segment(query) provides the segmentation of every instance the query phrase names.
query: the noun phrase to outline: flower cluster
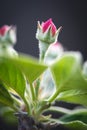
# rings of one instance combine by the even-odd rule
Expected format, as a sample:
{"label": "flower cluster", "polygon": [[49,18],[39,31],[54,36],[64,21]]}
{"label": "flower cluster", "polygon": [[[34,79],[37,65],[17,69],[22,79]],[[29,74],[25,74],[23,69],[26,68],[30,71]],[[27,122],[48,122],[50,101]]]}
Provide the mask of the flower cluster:
{"label": "flower cluster", "polygon": [[[82,63],[82,58],[81,53],[72,51],[65,52],[61,44],[58,40],[58,35],[62,28],[61,26],[58,30],[52,21],[52,19],[50,19],[45,22],[38,22],[37,32],[36,33],[37,40],[38,38],[40,55],[39,60],[24,54],[18,54],[13,47],[13,45],[16,41],[16,30],[14,26],[8,26],[6,25],[0,28],[0,104],[0,114],[8,115],[6,114],[14,112],[17,117],[19,122],[18,125],[18,130],[45,130],[50,129],[57,124],[62,124],[67,127],[74,128],[82,130],[87,130],[87,108],[82,109],[70,110],[66,108],[58,107],[54,105],[55,101],[62,101],[80,104],[84,106],[87,106],[87,69],[87,62]],[[58,119],[53,116],[53,112],[63,113]],[[46,115],[43,113],[46,112]],[[8,116],[7,119],[8,121]]]}

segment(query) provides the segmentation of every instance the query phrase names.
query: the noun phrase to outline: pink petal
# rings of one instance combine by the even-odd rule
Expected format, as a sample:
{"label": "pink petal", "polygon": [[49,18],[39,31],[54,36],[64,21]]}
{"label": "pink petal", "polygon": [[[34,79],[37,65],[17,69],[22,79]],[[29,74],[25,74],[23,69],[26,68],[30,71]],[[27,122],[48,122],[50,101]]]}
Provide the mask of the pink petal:
{"label": "pink petal", "polygon": [[0,28],[0,35],[4,36],[4,34],[8,31],[10,27],[8,25],[4,25],[4,26]]}
{"label": "pink petal", "polygon": [[56,47],[61,43],[57,42],[52,45],[55,47]]}
{"label": "pink petal", "polygon": [[52,21],[51,26],[52,32],[52,36],[54,36],[57,30],[55,25],[54,25]]}
{"label": "pink petal", "polygon": [[43,23],[42,24],[42,31],[45,32],[49,27],[52,23],[52,19],[50,17],[50,19]]}
{"label": "pink petal", "polygon": [[51,48],[55,48],[54,49],[58,47],[59,45],[60,47],[60,43],[58,42],[54,43],[51,45]]}
{"label": "pink petal", "polygon": [[42,28],[44,26],[44,22],[42,22],[41,24]]}

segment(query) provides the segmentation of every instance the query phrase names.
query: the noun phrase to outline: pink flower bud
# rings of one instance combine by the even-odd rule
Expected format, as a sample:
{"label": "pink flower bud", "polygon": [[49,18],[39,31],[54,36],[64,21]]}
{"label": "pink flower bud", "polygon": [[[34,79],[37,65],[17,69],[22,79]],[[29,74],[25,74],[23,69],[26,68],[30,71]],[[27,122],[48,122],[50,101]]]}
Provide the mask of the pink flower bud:
{"label": "pink flower bud", "polygon": [[47,44],[50,44],[57,41],[58,36],[62,28],[63,27],[59,27],[58,30],[52,21],[51,17],[50,19],[45,22],[41,22],[43,23],[41,25],[39,21],[38,20],[37,32],[36,33],[36,37],[38,40],[43,42]]}
{"label": "pink flower bud", "polygon": [[3,44],[1,43],[6,44],[4,43],[8,44],[7,43],[10,45],[15,43],[16,41],[16,27],[15,26],[11,26],[5,25],[1,27],[0,30],[0,44]]}
{"label": "pink flower bud", "polygon": [[57,30],[56,27],[52,21],[51,17],[50,19],[45,22],[42,22],[42,25],[41,25],[43,33],[50,29],[51,27],[51,32],[53,37],[55,35]]}
{"label": "pink flower bud", "polygon": [[52,64],[56,59],[56,58],[60,57],[63,53],[63,46],[58,42],[51,44],[48,49],[45,55],[45,59],[44,60],[46,64]]}
{"label": "pink flower bud", "polygon": [[58,42],[51,44],[49,48],[51,52],[55,53],[56,51],[56,54],[61,47],[62,50],[62,45]]}
{"label": "pink flower bud", "polygon": [[4,25],[4,26],[0,28],[0,35],[3,36],[7,33],[6,32],[10,29],[10,26],[6,25]]}

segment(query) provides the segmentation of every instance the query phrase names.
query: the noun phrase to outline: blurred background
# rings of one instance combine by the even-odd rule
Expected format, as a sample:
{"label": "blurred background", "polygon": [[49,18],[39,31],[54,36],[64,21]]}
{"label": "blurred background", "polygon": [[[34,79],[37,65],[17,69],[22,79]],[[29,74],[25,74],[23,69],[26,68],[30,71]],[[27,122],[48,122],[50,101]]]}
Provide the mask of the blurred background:
{"label": "blurred background", "polygon": [[[86,0],[83,1],[83,0],[78,1],[74,0],[31,0],[0,0],[0,26],[5,25],[3,24],[12,25],[16,25],[17,27],[17,43],[15,47],[16,50],[20,52],[26,53],[32,55],[36,57],[38,57],[38,42],[35,37],[36,30],[37,26],[37,22],[38,20],[42,22],[42,21],[46,21],[47,19],[52,18],[57,28],[61,26],[63,27],[63,29],[59,36],[59,42],[61,42],[66,49],[70,50],[81,51],[85,61],[87,58],[87,13],[87,5]],[[0,118],[0,130],[17,130],[17,126],[14,126],[8,125],[4,122],[2,118]],[[73,104],[66,104],[66,107],[73,109]],[[65,129],[61,127],[62,128],[56,128],[57,129],[65,130]],[[60,106],[65,104],[62,103],[58,104],[60,105]]]}

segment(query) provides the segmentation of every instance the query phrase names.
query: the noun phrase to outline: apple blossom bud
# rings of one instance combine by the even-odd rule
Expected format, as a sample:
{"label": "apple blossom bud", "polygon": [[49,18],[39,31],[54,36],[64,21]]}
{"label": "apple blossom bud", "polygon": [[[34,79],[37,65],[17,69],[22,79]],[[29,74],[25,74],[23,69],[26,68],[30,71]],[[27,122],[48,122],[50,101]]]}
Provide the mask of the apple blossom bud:
{"label": "apple blossom bud", "polygon": [[53,37],[55,35],[57,30],[55,25],[53,23],[51,17],[50,19],[45,22],[46,23],[43,22],[41,26],[42,26],[43,33],[46,32],[47,29],[51,28],[51,30],[50,30],[52,34]]}
{"label": "apple blossom bud", "polygon": [[45,63],[50,65],[51,64],[55,61],[56,58],[60,57],[63,53],[63,49],[62,45],[58,42],[51,44],[48,49],[45,55],[44,61]]}
{"label": "apple blossom bud", "polygon": [[4,36],[10,28],[10,26],[6,25],[5,25],[1,27],[0,30],[0,36]]}
{"label": "apple blossom bud", "polygon": [[16,30],[15,26],[11,26],[5,25],[1,27],[0,30],[0,44],[3,44],[4,46],[13,45],[15,42],[16,44]]}
{"label": "apple blossom bud", "polygon": [[58,35],[61,30],[62,27],[60,27],[57,31],[57,29],[53,22],[52,21],[51,17],[50,19],[45,22],[42,22],[41,26],[39,21],[38,24],[36,36],[37,39],[46,43],[49,43],[50,44],[57,41],[57,39]]}
{"label": "apple blossom bud", "polygon": [[51,43],[52,45],[53,43],[57,42],[57,40],[60,30],[61,32],[62,27],[60,27],[57,31],[57,29],[53,22],[52,21],[51,17],[50,19],[45,22],[41,22],[43,23],[41,25],[39,21],[38,23],[36,37],[39,41],[39,45],[40,55],[40,60],[43,61],[44,59],[45,54],[47,50]]}
{"label": "apple blossom bud", "polygon": [[5,25],[1,27],[0,30],[0,57],[6,56],[5,57],[11,56],[9,57],[18,56],[17,52],[14,50],[13,45],[14,44],[16,43],[16,30],[15,26],[11,26]]}

